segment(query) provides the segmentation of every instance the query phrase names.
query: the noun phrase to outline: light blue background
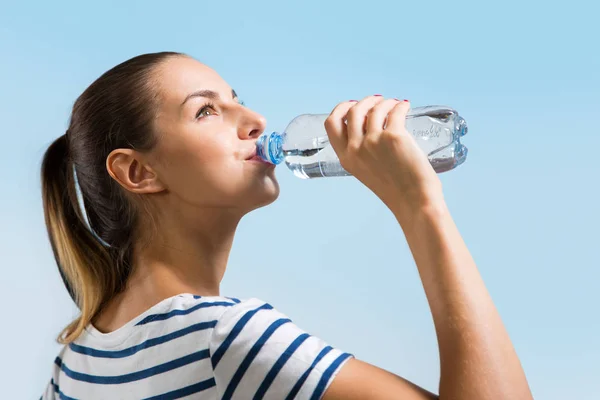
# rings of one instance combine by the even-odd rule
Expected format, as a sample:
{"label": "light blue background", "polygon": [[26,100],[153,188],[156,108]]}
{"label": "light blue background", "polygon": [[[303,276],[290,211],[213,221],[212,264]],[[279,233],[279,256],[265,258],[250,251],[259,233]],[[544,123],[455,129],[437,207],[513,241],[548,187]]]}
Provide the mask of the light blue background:
{"label": "light blue background", "polygon": [[[0,215],[2,328],[0,332],[2,398],[36,398],[47,384],[58,348],[53,339],[75,313],[54,265],[43,222],[39,176],[41,156],[52,140],[64,133],[73,101],[97,77],[112,66],[140,53],[167,50],[183,51],[214,67],[236,90],[247,105],[266,115],[271,130],[283,129],[297,113],[328,113],[337,102],[377,93],[411,100],[414,106],[432,104],[453,105],[468,121],[471,133],[464,139],[471,152],[465,165],[442,176],[448,204],[470,248],[521,357],[536,399],[600,399],[599,257],[600,181],[598,176],[600,67],[598,7],[595,2],[504,1],[500,2],[453,1],[365,2],[311,0],[299,2],[118,1],[86,2],[3,2],[0,6],[0,129],[2,141]],[[275,305],[306,330],[349,352],[436,391],[439,365],[433,325],[414,264],[401,231],[389,211],[369,191],[352,178],[301,181],[280,166],[281,198],[273,205],[249,215],[240,226],[223,286],[223,295],[263,298]]]}

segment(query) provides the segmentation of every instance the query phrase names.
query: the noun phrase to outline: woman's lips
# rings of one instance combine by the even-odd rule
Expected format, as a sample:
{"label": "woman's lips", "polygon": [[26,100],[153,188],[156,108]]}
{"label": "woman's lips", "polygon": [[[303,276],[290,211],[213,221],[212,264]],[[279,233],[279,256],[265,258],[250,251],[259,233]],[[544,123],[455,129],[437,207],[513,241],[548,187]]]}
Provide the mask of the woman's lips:
{"label": "woman's lips", "polygon": [[274,166],[274,164],[267,162],[257,155],[251,157],[246,160],[248,162],[261,164],[269,166]]}

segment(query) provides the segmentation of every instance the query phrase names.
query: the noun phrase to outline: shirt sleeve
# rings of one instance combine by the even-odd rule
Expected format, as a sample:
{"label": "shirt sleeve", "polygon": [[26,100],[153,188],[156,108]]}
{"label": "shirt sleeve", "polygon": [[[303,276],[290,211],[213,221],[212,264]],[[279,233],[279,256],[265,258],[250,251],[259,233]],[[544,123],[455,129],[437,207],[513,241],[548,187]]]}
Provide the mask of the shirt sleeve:
{"label": "shirt sleeve", "polygon": [[353,356],[330,346],[322,340],[310,335],[299,328],[288,318],[268,304],[256,299],[250,299],[231,307],[221,315],[214,329],[210,343],[210,353],[219,399],[321,399],[323,394],[345,362]]}

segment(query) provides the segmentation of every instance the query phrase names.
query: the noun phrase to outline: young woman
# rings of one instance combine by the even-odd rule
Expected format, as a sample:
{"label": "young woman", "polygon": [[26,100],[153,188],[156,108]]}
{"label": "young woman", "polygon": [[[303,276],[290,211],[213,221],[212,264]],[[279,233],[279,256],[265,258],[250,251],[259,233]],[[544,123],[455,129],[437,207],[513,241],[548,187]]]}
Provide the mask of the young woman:
{"label": "young woman", "polygon": [[[42,166],[44,209],[49,236],[63,280],[82,313],[58,338],[65,346],[55,361],[53,375],[43,399],[184,399],[432,399],[436,396],[395,375],[361,361],[304,332],[270,305],[257,299],[241,300],[220,296],[219,290],[238,223],[246,213],[275,201],[279,192],[273,166],[260,161],[255,154],[255,141],[265,128],[265,119],[241,104],[232,88],[212,69],[183,54],[159,53],[135,57],[106,72],[76,100],[67,132],[48,147]],[[361,100],[340,103],[325,123],[330,140],[344,167],[371,190],[390,208],[405,234],[417,265],[435,322],[441,362],[440,399],[531,399],[531,395],[520,362],[474,263],[446,207],[439,179],[404,127],[409,102],[373,96]],[[77,185],[83,206],[79,206]]]}

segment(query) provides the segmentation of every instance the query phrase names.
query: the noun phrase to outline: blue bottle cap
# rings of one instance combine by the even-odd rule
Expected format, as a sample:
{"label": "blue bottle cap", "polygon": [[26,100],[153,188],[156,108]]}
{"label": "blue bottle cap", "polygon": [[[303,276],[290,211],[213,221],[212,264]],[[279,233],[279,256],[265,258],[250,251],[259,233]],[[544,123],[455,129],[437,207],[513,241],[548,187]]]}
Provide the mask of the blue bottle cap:
{"label": "blue bottle cap", "polygon": [[283,162],[284,158],[283,147],[283,135],[276,132],[273,132],[268,134],[264,134],[259,137],[256,144],[257,148],[257,155],[267,162],[277,165]]}

